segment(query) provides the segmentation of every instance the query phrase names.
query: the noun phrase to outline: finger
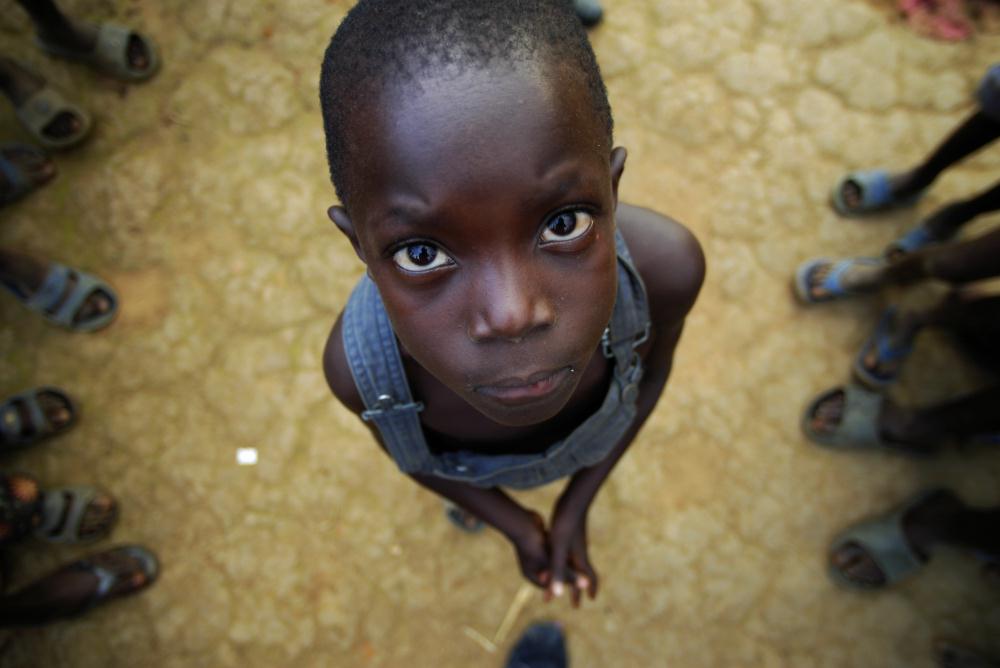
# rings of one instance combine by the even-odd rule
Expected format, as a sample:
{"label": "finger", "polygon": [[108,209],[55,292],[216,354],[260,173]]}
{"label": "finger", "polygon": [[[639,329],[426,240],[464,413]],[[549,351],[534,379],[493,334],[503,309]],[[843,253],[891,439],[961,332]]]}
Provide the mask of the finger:
{"label": "finger", "polygon": [[538,581],[543,587],[547,587],[551,581],[551,572],[547,570],[543,570],[538,573]]}

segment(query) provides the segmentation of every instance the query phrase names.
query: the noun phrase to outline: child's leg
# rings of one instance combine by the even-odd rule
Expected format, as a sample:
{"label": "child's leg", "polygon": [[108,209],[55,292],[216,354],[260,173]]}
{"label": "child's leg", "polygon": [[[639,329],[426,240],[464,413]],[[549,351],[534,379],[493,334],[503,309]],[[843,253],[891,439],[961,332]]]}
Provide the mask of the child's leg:
{"label": "child's leg", "polygon": [[[28,298],[42,286],[48,272],[48,264],[29,255],[15,252],[0,248],[0,284],[7,286],[10,290],[24,299]],[[110,311],[114,304],[112,297],[101,290],[94,290],[84,301],[74,316],[74,320],[79,322],[102,316]],[[63,302],[70,297],[76,285],[76,281],[71,274],[60,300],[48,310],[56,312]]]}
{"label": "child's leg", "polygon": [[[978,552],[992,558],[1000,558],[1000,507],[981,509],[969,508],[953,493],[947,490],[941,490],[928,496],[907,511],[902,520],[904,535],[910,546],[922,559],[928,559],[935,545],[949,545]],[[849,542],[830,553],[831,564],[851,580],[863,585],[876,587],[886,583],[885,576],[872,558],[860,544]]]}
{"label": "child's leg", "polygon": [[893,189],[894,195],[901,197],[915,195],[933,183],[939,175],[949,167],[1000,137],[1000,121],[988,115],[981,108],[967,118],[921,163],[901,176]]}
{"label": "child's leg", "polygon": [[[895,447],[904,452],[929,453],[939,449],[943,443],[954,440],[964,441],[974,437],[1000,434],[1000,413],[995,409],[1000,403],[1000,385],[942,404],[924,409],[906,408],[898,405],[887,397],[883,398],[877,419],[877,430],[886,446]],[[816,406],[809,416],[810,426],[816,432],[835,432],[845,416],[845,395],[843,391],[832,392]]]}
{"label": "child's leg", "polygon": [[[891,201],[902,201],[914,196],[933,183],[944,170],[1000,137],[1000,119],[980,109],[967,118],[922,162],[909,170],[889,176],[889,196]],[[846,207],[851,210],[858,209],[862,204],[862,185],[849,178],[843,182],[840,193]]]}
{"label": "child's leg", "polygon": [[155,557],[146,549],[135,547],[113,549],[70,564],[14,593],[0,598],[0,627],[39,625],[56,620],[75,616],[100,603],[139,591],[149,585],[157,575],[158,569]]}
{"label": "child's leg", "polygon": [[923,223],[937,239],[946,239],[957,233],[960,228],[980,215],[1000,209],[1000,181],[990,188],[968,199],[950,203],[942,207],[928,217]]}
{"label": "child's leg", "polygon": [[[953,290],[934,303],[917,308],[902,308],[889,310],[885,319],[886,338],[881,347],[890,350],[901,350],[908,349],[922,330],[928,327],[949,329],[964,337],[968,335],[972,339],[968,343],[973,356],[996,349],[992,342],[1000,340],[1000,296],[984,296],[968,295]],[[862,360],[863,367],[876,377],[888,378],[896,376],[907,359],[905,355],[884,359],[880,354],[880,345],[868,345]],[[983,352],[981,342],[990,342]],[[1000,349],[995,354],[1000,355]]]}
{"label": "child's leg", "polygon": [[[94,27],[86,24],[76,24],[60,10],[53,0],[16,0],[30,16],[40,38],[48,44],[83,53],[91,52],[96,45],[97,33]],[[150,55],[144,42],[137,34],[133,34],[128,40],[127,57],[130,65],[138,71],[145,70],[149,65]]]}
{"label": "child's leg", "polygon": [[[935,279],[957,285],[994,277],[1000,275],[1000,228],[996,228],[978,237],[964,241],[930,246],[911,253],[897,255],[893,261],[882,263],[855,264],[840,276],[840,282],[850,293],[872,292],[889,285],[901,285],[928,279]],[[808,275],[808,288],[814,298],[821,299],[827,295],[823,283],[837,263],[830,262],[818,267]],[[1000,209],[1000,185],[975,199],[980,200],[976,206],[993,206]]]}
{"label": "child's leg", "polygon": [[[0,91],[8,98],[15,109],[19,109],[37,92],[44,88],[46,83],[43,78],[26,69],[13,59],[0,56]],[[54,139],[62,139],[73,136],[80,132],[84,124],[84,120],[69,111],[61,111],[42,129],[42,133]]]}

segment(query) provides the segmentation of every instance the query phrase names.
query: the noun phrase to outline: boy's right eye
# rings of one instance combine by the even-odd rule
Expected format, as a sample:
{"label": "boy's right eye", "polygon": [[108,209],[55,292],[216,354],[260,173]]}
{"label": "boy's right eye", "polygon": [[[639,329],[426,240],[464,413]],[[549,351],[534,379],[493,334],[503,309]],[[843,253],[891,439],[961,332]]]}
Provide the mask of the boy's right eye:
{"label": "boy's right eye", "polygon": [[393,260],[399,268],[410,273],[425,273],[455,263],[448,255],[432,244],[424,242],[415,242],[399,248],[393,255]]}

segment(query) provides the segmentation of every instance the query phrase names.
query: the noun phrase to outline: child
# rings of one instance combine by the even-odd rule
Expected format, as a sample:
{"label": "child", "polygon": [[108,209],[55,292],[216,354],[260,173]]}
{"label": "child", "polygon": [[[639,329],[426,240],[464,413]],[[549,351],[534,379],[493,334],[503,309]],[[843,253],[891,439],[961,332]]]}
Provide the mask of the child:
{"label": "child", "polygon": [[[320,89],[331,174],[341,204],[328,212],[368,268],[332,330],[324,355],[325,375],[336,398],[361,417],[404,474],[502,532],[512,542],[524,577],[558,597],[569,586],[575,602],[583,590],[595,596],[598,577],[588,558],[586,520],[592,500],[655,406],[668,377],[675,347],[704,275],[701,247],[687,229],[664,216],[616,201],[627,153],[611,144],[612,120],[602,79],[587,38],[569,3],[562,0],[434,0],[361,0],[340,25],[325,54]],[[547,525],[539,514],[519,506],[502,488],[528,488],[569,477]]]}

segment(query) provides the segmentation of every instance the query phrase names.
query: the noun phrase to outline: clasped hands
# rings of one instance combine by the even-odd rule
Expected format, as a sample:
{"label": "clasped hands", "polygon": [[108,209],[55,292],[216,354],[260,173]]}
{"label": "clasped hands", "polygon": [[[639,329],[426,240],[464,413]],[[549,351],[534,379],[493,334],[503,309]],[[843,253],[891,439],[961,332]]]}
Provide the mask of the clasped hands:
{"label": "clasped hands", "polygon": [[557,503],[548,529],[541,515],[532,511],[526,511],[526,517],[516,533],[510,537],[515,549],[522,573],[529,581],[545,590],[544,599],[548,601],[568,591],[574,607],[578,607],[584,591],[592,599],[596,597],[598,586],[598,577],[588,557],[586,531],[587,505],[570,502],[563,497]]}

